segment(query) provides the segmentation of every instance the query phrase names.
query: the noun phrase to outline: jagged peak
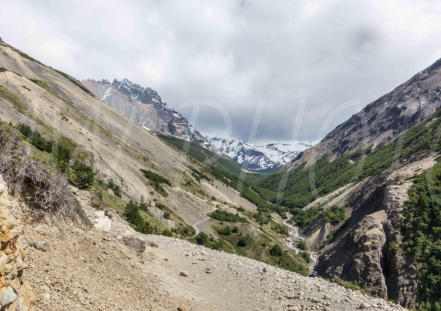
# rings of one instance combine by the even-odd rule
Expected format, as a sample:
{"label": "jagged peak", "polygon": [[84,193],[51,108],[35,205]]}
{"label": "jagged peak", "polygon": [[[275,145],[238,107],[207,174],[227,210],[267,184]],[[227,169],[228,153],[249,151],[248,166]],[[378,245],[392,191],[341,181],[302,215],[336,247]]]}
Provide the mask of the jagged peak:
{"label": "jagged peak", "polygon": [[112,85],[120,91],[128,95],[133,99],[137,99],[145,103],[151,103],[152,101],[165,106],[166,104],[162,102],[161,98],[157,92],[149,87],[145,87],[145,88],[138,84],[133,82],[126,78],[121,80],[115,79],[113,80]]}
{"label": "jagged peak", "polygon": [[111,84],[109,80],[107,79],[102,79],[96,82],[99,82],[97,83],[104,84]]}

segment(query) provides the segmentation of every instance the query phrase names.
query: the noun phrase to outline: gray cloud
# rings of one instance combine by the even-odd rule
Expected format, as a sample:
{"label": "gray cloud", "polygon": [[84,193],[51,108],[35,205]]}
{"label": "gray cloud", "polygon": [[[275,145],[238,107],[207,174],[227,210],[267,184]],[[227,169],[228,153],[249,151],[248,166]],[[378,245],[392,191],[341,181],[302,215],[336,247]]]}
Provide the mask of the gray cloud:
{"label": "gray cloud", "polygon": [[333,0],[315,1],[200,1],[196,0],[180,1],[163,0],[135,1],[101,1],[95,0],[47,1],[17,0],[4,3],[0,14],[1,38],[48,64],[80,78],[127,78],[157,90],[168,104],[186,115],[202,133],[235,137],[256,141],[304,139],[314,139],[321,136],[364,106],[441,57],[441,5],[436,1],[412,1],[408,0],[374,1]]}

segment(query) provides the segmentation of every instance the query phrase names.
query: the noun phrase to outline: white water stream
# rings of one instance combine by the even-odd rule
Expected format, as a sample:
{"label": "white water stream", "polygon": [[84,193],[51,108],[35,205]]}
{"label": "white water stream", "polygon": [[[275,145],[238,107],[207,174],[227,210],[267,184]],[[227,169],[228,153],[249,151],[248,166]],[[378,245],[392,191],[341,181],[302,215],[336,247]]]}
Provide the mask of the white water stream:
{"label": "white water stream", "polygon": [[[299,229],[297,226],[290,224],[287,220],[283,220],[283,223],[290,228],[289,237],[286,238],[286,244],[285,244],[288,249],[292,250],[297,254],[298,254],[305,251],[298,248],[297,246],[300,240],[305,240],[305,237],[301,234]],[[315,252],[307,250],[306,252],[310,255],[311,261],[309,265],[310,272],[312,276],[316,276],[315,269],[318,263],[318,256]]]}

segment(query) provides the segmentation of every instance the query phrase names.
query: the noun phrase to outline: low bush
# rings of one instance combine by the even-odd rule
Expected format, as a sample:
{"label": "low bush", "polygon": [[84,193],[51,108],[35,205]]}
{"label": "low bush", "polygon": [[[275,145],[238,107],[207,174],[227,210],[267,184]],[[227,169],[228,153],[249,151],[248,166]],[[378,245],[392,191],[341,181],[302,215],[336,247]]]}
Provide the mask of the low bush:
{"label": "low bush", "polygon": [[283,255],[283,251],[281,247],[279,246],[281,245],[275,244],[270,250],[269,252],[271,256],[280,257]]}
{"label": "low bush", "polygon": [[173,234],[170,230],[166,229],[162,231],[158,228],[143,218],[140,212],[140,208],[136,203],[131,200],[126,206],[124,213],[124,215],[128,222],[131,223],[136,231],[146,234],[160,234],[168,236],[173,236]]}
{"label": "low bush", "polygon": [[345,220],[347,216],[345,208],[334,205],[329,208],[324,211],[323,210],[323,215],[326,221],[326,222],[330,223],[334,225],[338,224]]}
{"label": "low bush", "polygon": [[79,146],[71,140],[65,137],[60,136],[56,142],[46,138],[37,131],[25,124],[19,124],[15,127],[20,131],[27,141],[41,151],[46,152],[51,154],[54,164],[58,171],[65,174],[70,182],[81,189],[87,189],[92,185],[94,180],[93,161],[88,154],[79,148]]}
{"label": "low bush", "polygon": [[170,181],[166,178],[160,175],[149,170],[147,170],[141,169],[142,174],[149,180],[150,184],[155,190],[156,191],[163,196],[167,198],[168,194],[165,190],[161,185],[162,184],[166,184],[170,186],[172,185]]}
{"label": "low bush", "polygon": [[[119,186],[114,183],[112,179],[110,179],[107,184],[106,183],[107,188],[111,189],[116,196],[121,198],[121,191]],[[140,206],[141,210],[142,209],[144,208]]]}
{"label": "low bush", "polygon": [[1,122],[0,125],[0,172],[11,191],[19,193],[28,203],[30,207],[51,211],[60,216],[74,218],[82,215],[80,206],[71,192],[65,177],[57,173],[50,173],[43,163],[34,159],[25,148],[19,135],[14,128]]}
{"label": "low bush", "polygon": [[237,245],[239,247],[246,247],[249,243],[249,238],[247,237],[242,237],[238,240]]}
{"label": "low bush", "polygon": [[231,234],[232,233],[230,227],[228,226],[224,226],[226,227],[220,227],[216,229],[217,232],[222,235],[227,236]]}
{"label": "low bush", "polygon": [[287,236],[289,235],[289,229],[286,225],[278,223],[273,222],[272,227],[273,230],[277,233]]}
{"label": "low bush", "polygon": [[195,239],[197,243],[197,244],[202,245],[203,245],[208,242],[209,238],[207,234],[203,232],[201,232],[196,235]]}
{"label": "low bush", "polygon": [[217,210],[213,212],[207,215],[212,218],[220,221],[233,222],[248,223],[248,221],[244,218],[235,214],[230,213],[223,210]]}
{"label": "low bush", "polygon": [[299,249],[303,250],[307,250],[307,246],[305,241],[304,240],[300,240],[297,245]]}

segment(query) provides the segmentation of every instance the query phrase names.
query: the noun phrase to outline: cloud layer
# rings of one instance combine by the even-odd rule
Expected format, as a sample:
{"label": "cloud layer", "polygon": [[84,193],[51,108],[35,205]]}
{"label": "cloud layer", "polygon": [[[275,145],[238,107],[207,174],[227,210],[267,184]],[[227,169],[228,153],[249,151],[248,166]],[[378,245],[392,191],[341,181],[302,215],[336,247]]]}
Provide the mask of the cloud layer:
{"label": "cloud layer", "polygon": [[80,79],[91,78],[126,78],[157,90],[168,104],[185,114],[203,134],[236,137],[251,141],[277,141],[321,138],[331,129],[367,104],[441,57],[441,5],[436,1],[393,0],[389,1],[342,1],[332,0],[278,1],[248,0],[236,1],[169,0],[123,1],[77,0],[63,1],[51,0],[45,1],[17,0],[4,3],[0,14],[0,35],[4,40],[47,64],[67,72]]}

